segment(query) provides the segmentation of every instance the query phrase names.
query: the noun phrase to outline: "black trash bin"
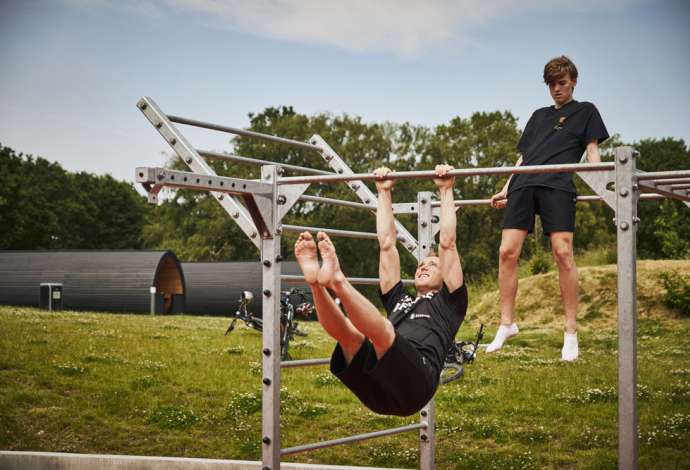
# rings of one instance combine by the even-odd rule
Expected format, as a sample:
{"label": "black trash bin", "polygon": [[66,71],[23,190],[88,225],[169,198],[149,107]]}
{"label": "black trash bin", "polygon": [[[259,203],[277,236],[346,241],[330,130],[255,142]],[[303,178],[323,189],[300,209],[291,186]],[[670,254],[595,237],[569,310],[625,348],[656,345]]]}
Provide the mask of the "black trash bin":
{"label": "black trash bin", "polygon": [[40,296],[39,305],[41,309],[45,309],[50,311],[57,310],[62,310],[63,290],[63,284],[59,283],[40,283]]}

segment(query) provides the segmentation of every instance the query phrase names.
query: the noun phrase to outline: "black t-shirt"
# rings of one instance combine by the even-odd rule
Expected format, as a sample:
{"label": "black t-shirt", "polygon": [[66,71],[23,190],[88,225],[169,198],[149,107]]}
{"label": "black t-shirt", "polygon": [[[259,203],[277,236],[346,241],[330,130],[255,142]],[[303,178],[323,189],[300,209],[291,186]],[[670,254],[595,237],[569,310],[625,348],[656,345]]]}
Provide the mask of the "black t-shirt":
{"label": "black t-shirt", "polygon": [[[522,165],[570,164],[580,162],[587,143],[596,140],[599,144],[609,137],[607,130],[597,109],[591,102],[578,102],[573,100],[559,109],[552,106],[538,109],[532,115],[525,128],[517,147],[523,158]],[[547,173],[543,174],[514,174],[508,189],[508,193],[527,186],[543,186],[566,191],[577,194],[572,179],[572,173]]]}
{"label": "black t-shirt", "polygon": [[428,293],[419,297],[412,297],[404,290],[402,282],[399,282],[385,294],[380,293],[382,301],[388,313],[388,317],[398,333],[405,338],[428,360],[439,374],[449,349],[461,324],[465,317],[468,303],[467,289],[464,284],[453,292],[449,292],[445,284],[440,291]]}

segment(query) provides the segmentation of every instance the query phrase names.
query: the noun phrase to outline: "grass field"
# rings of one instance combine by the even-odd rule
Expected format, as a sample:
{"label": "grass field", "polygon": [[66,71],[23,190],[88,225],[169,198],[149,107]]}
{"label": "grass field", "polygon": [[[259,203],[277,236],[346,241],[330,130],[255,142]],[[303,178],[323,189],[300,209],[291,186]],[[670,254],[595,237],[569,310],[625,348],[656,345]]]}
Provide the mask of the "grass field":
{"label": "grass field", "polygon": [[[244,459],[260,459],[260,333],[242,327],[223,337],[229,319],[181,316],[158,317],[80,312],[49,313],[29,308],[0,307],[0,449]],[[617,448],[617,336],[615,316],[615,269],[609,266],[582,270],[580,341],[581,358],[571,365],[559,361],[562,336],[555,274],[550,273],[522,280],[518,307],[523,316],[520,333],[501,353],[479,356],[462,379],[441,388],[437,395],[437,466],[444,469],[615,468]],[[638,343],[639,468],[690,468],[690,320],[680,318],[662,307],[656,273],[660,269],[690,270],[690,262],[658,264],[640,263]],[[388,418],[369,413],[322,367],[284,370],[282,381],[282,427],[284,447],[416,422],[416,418]],[[291,461],[412,468],[417,464],[417,433],[406,434],[293,456]],[[480,320],[490,322],[486,338],[490,340],[496,327],[495,292],[473,293],[469,316],[458,337],[471,338]],[[328,356],[333,345],[316,324],[307,324],[309,335],[293,343],[294,359]]]}

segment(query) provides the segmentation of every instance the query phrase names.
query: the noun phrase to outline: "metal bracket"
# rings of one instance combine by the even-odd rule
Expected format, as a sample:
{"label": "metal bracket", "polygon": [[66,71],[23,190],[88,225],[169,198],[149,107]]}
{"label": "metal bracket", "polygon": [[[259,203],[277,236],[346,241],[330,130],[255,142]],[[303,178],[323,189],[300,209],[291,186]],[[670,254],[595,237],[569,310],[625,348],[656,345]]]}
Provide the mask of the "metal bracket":
{"label": "metal bracket", "polygon": [[[324,139],[317,134],[314,134],[309,141],[312,145],[317,145],[322,147],[321,155],[332,168],[339,174],[351,174],[355,173],[351,169],[337,153],[326,143]],[[399,221],[395,220],[397,232],[397,238],[410,253],[415,257],[419,245],[417,241]],[[365,204],[377,204],[377,196],[360,180],[348,181],[348,185]]]}
{"label": "metal bracket", "polygon": [[[152,99],[147,96],[138,101],[137,106],[148,120],[182,160],[196,173],[212,176],[216,176],[215,171],[209,166]],[[259,250],[260,243],[257,237],[258,232],[247,210],[234,196],[215,191],[210,192],[227,213],[233,218],[240,228],[250,239]]]}
{"label": "metal bracket", "polygon": [[278,193],[277,200],[278,219],[282,220],[289,210],[294,206],[311,184],[292,185],[283,185],[277,186]]}
{"label": "metal bracket", "polygon": [[[602,199],[611,209],[616,210],[616,198],[615,191],[607,189],[610,186],[615,186],[615,178],[616,180],[615,170],[611,170],[609,171],[585,172],[577,172],[577,174],[594,192],[602,198]],[[581,163],[586,162],[586,152],[581,159]]]}

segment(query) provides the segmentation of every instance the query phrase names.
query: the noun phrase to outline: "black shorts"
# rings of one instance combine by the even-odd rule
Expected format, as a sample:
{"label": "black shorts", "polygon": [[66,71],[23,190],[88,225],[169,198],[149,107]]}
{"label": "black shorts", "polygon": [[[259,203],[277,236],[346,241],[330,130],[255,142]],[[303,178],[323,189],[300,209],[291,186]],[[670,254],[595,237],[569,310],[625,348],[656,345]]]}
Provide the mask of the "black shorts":
{"label": "black shorts", "polygon": [[503,229],[521,229],[526,230],[531,234],[534,230],[535,214],[539,214],[545,235],[555,232],[574,232],[577,196],[569,192],[546,187],[532,186],[518,189],[509,194],[503,225]]}
{"label": "black shorts", "polygon": [[438,385],[438,381],[428,360],[405,338],[397,334],[389,350],[378,360],[372,343],[366,338],[349,365],[347,365],[340,345],[337,345],[331,357],[330,370],[356,395],[359,400],[373,412],[386,415],[409,416],[421,410],[432,398]]}

